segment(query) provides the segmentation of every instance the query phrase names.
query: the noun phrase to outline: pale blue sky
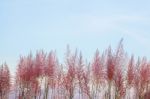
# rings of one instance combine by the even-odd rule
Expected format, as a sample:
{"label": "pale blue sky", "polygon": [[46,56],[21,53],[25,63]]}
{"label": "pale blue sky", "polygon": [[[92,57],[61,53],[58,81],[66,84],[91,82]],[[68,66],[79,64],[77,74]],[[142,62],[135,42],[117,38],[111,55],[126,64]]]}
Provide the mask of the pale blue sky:
{"label": "pale blue sky", "polygon": [[84,57],[91,59],[97,47],[101,52],[107,48],[110,44],[115,48],[119,40],[123,37],[125,50],[130,54],[134,54],[137,56],[147,56],[150,60],[150,5],[150,0],[145,1],[143,0],[81,0],[0,0],[0,64],[6,61],[9,65],[13,71],[18,60],[20,55],[27,55],[31,50],[34,54],[36,50],[43,49],[48,52],[52,49],[56,49],[59,58],[61,59],[64,55],[67,43],[73,49],[77,48],[83,52]]}

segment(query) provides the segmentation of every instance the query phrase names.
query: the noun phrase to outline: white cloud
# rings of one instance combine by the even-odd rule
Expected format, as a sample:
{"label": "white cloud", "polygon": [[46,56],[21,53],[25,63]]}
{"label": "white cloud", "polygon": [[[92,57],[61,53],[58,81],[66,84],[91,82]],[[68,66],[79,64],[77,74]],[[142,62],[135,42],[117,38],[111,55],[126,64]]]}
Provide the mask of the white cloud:
{"label": "white cloud", "polygon": [[78,34],[87,33],[95,34],[99,33],[97,34],[106,33],[113,33],[113,31],[120,30],[119,28],[123,28],[121,27],[120,26],[120,25],[124,25],[126,23],[131,24],[129,23],[140,22],[138,23],[142,22],[146,22],[150,21],[150,18],[143,16],[133,16],[127,15],[105,16],[84,15],[80,15],[78,16],[71,16],[70,18],[71,24],[74,30],[72,31],[75,33],[80,33]]}

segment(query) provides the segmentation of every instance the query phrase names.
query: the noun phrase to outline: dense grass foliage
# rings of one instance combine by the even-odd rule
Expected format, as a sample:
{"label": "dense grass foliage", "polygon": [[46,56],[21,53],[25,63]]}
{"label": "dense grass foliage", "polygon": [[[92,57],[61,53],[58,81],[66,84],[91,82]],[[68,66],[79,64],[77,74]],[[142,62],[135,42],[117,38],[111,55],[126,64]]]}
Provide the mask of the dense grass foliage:
{"label": "dense grass foliage", "polygon": [[[21,56],[18,65],[14,83],[11,83],[11,76],[8,67],[6,63],[0,66],[0,99],[40,99],[150,99],[150,64],[146,57],[135,59],[133,55],[129,57],[123,49],[122,39],[115,50],[112,50],[110,46],[104,52],[100,54],[99,50],[96,50],[92,60],[89,62],[83,59],[82,53],[77,51],[73,52],[72,53],[68,46],[67,50],[64,63],[59,63],[58,58],[57,60],[56,52],[52,51],[50,53],[46,53],[43,51],[38,51],[35,56],[31,53],[27,56]],[[14,98],[9,94],[13,91]]]}

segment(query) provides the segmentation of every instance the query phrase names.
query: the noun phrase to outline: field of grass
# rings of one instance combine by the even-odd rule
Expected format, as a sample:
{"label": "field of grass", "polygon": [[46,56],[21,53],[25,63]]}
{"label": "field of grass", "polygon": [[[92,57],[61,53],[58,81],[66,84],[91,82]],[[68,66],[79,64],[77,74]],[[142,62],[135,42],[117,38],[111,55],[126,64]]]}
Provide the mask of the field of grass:
{"label": "field of grass", "polygon": [[31,52],[28,56],[21,56],[18,64],[15,77],[15,80],[12,84],[10,71],[6,63],[5,63],[0,66],[0,99],[150,99],[150,64],[148,60],[144,57],[136,59],[134,55],[130,56],[124,51],[122,41],[120,41],[116,49],[112,50],[110,46],[104,52],[100,54],[99,50],[96,51],[92,60],[88,62],[83,58],[82,53],[77,51],[73,52],[68,47],[67,49],[64,63],[59,63],[55,51],[50,51],[50,53],[46,53],[43,51],[39,51],[33,56]]}

